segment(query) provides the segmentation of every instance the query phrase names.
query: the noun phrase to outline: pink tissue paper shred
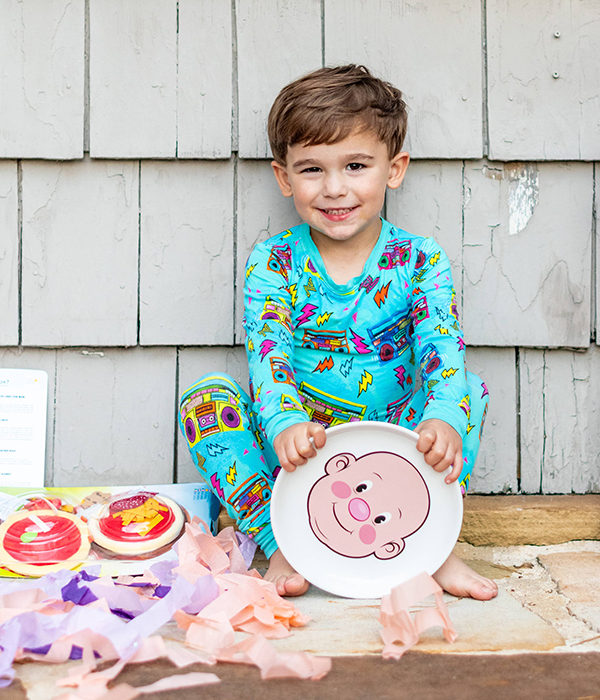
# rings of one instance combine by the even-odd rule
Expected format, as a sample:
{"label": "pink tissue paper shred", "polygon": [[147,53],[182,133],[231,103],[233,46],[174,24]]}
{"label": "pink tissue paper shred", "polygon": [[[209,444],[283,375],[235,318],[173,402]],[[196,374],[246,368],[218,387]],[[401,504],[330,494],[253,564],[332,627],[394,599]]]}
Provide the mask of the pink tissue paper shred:
{"label": "pink tissue paper shred", "polygon": [[[156,564],[141,577],[100,578],[93,567],[77,572],[65,569],[34,580],[0,582],[0,688],[9,685],[14,677],[13,661],[28,659],[57,664],[76,658],[82,662],[56,684],[66,690],[54,700],[126,700],[157,691],[220,682],[213,673],[191,673],[172,676],[138,689],[122,683],[108,691],[108,685],[128,663],[142,663],[166,657],[180,669],[195,662],[211,665],[221,662],[250,664],[259,667],[262,679],[282,678],[321,679],[331,670],[331,659],[303,652],[279,653],[267,640],[288,636],[292,628],[305,625],[308,621],[290,601],[279,596],[274,585],[261,577],[255,570],[248,570],[256,545],[229,527],[214,537],[204,523],[194,519],[176,545],[177,560]],[[382,599],[379,621],[382,625],[383,657],[397,659],[418,640],[420,632],[432,626],[442,626],[447,641],[457,638],[442,597],[442,590],[428,574],[423,573],[398,586]],[[168,648],[156,631],[172,619],[185,631],[188,648]],[[408,609],[431,594],[435,597],[436,607],[421,609],[412,618]],[[115,660],[114,666],[97,672],[97,661]],[[240,641],[239,632],[248,635]]]}
{"label": "pink tissue paper shred", "polygon": [[[421,632],[431,627],[441,626],[446,640],[451,643],[457,638],[457,634],[451,622],[447,608],[443,599],[443,591],[431,576],[423,572],[393,589],[390,594],[382,597],[379,621],[383,627],[380,632],[384,645],[382,656],[387,659],[398,659],[418,641]],[[411,617],[409,608],[431,595],[434,595],[435,607],[422,608]]]}
{"label": "pink tissue paper shred", "polygon": [[[204,523],[194,518],[175,547],[179,559],[154,565],[143,577],[99,578],[92,567],[78,572],[65,569],[34,580],[0,582],[0,688],[9,685],[14,677],[13,661],[27,659],[56,664],[79,658],[82,662],[57,683],[66,691],[57,696],[55,700],[124,700],[160,690],[219,682],[219,678],[211,673],[192,673],[170,677],[148,686],[136,689],[122,683],[108,691],[108,685],[128,663],[140,663],[166,657],[180,668],[193,663],[214,664],[218,661],[252,664],[259,668],[263,679],[291,677],[317,680],[331,669],[331,659],[304,653],[278,653],[267,640],[290,635],[290,628],[302,626],[308,621],[291,602],[278,595],[274,584],[266,581],[254,570],[247,570],[256,548],[250,540],[228,528],[213,537]],[[167,648],[162,638],[154,633],[164,624],[173,619],[186,631],[186,641],[190,648]],[[103,671],[96,671],[98,660],[114,660],[116,664]],[[241,643],[235,632],[249,634]]]}

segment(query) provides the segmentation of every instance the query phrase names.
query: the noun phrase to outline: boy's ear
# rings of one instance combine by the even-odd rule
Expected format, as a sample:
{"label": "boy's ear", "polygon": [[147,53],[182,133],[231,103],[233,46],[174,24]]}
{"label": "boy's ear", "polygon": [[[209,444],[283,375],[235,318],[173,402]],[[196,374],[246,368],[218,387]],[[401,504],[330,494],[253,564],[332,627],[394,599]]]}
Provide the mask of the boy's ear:
{"label": "boy's ear", "polygon": [[406,152],[400,152],[390,161],[390,173],[387,185],[390,189],[395,189],[399,187],[403,180],[410,160],[410,155]]}
{"label": "boy's ear", "polygon": [[293,195],[292,189],[289,180],[287,169],[282,165],[276,161],[272,161],[271,163],[277,182],[284,197],[292,197]]}

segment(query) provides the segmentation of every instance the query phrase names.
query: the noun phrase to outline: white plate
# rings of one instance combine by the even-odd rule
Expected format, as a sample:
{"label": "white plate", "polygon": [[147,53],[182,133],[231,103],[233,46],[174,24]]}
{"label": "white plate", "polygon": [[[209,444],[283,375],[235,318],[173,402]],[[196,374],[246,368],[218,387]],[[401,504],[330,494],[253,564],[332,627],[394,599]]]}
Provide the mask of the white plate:
{"label": "white plate", "polygon": [[314,585],[336,595],[355,598],[377,598],[390,592],[393,587],[423,571],[433,574],[449,556],[459,536],[463,510],[461,493],[458,480],[449,485],[443,481],[449,470],[440,474],[427,464],[416,448],[418,436],[413,431],[388,423],[364,421],[335,426],[327,430],[327,442],[317,455],[292,473],[281,471],[276,480],[270,506],[273,531],[282,553],[293,567]]}

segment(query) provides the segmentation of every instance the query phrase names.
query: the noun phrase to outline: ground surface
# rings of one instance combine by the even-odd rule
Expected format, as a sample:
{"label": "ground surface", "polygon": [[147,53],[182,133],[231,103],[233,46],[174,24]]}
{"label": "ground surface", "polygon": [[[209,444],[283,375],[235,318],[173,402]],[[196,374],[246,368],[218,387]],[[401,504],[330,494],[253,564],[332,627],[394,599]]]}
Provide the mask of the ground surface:
{"label": "ground surface", "polygon": [[[348,600],[328,595],[314,588],[296,604],[313,619],[287,639],[274,642],[280,650],[304,650],[335,657],[331,674],[321,681],[261,681],[255,668],[225,665],[184,669],[214,671],[224,682],[216,686],[155,694],[157,700],[197,698],[260,698],[264,700],[284,696],[289,699],[408,698],[515,700],[526,698],[600,700],[600,542],[585,541],[547,546],[479,547],[459,543],[455,551],[481,573],[497,580],[500,590],[498,598],[486,603],[446,596],[450,614],[460,638],[450,646],[436,628],[426,633],[417,647],[397,663],[380,659],[381,646],[377,617],[380,601]],[[56,679],[65,676],[69,665],[53,666],[30,663],[17,666],[19,682],[2,692],[2,700],[48,700],[57,694]],[[160,661],[148,665],[127,667],[116,681],[142,686],[177,671],[166,662]],[[160,629],[168,644],[179,644],[184,636],[172,622]]]}

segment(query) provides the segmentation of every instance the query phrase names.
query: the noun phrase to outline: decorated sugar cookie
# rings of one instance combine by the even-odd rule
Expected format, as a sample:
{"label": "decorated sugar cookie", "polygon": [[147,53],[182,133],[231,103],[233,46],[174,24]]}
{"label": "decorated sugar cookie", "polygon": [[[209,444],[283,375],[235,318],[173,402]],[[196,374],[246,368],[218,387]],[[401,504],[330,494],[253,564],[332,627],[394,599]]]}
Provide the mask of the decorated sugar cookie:
{"label": "decorated sugar cookie", "polygon": [[0,525],[0,564],[18,574],[37,577],[66,568],[75,568],[86,558],[90,548],[87,525],[78,517],[70,513],[58,510],[36,508],[30,510],[22,509],[11,515]]}
{"label": "decorated sugar cookie", "polygon": [[117,498],[103,505],[95,517],[90,517],[89,528],[95,547],[105,556],[120,558],[143,557],[149,555],[154,556],[172,544],[180,536],[185,520],[184,513],[179,505],[167,497],[153,493],[141,491],[132,495]]}

